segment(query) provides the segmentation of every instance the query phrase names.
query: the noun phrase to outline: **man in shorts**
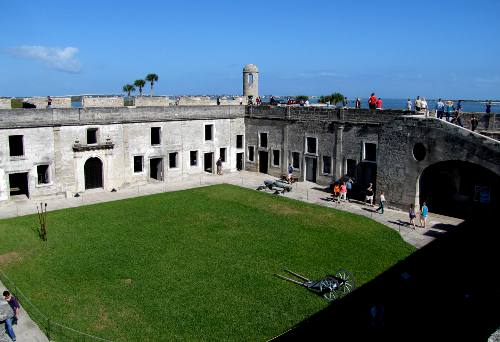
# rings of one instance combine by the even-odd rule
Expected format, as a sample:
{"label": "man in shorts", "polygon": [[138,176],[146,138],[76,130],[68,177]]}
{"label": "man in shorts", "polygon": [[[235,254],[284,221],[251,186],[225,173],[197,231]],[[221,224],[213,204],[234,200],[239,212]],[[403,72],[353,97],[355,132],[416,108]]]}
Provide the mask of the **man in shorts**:
{"label": "man in shorts", "polygon": [[426,228],[426,223],[428,216],[428,207],[427,207],[425,202],[424,201],[421,207],[420,218],[421,227],[424,228]]}

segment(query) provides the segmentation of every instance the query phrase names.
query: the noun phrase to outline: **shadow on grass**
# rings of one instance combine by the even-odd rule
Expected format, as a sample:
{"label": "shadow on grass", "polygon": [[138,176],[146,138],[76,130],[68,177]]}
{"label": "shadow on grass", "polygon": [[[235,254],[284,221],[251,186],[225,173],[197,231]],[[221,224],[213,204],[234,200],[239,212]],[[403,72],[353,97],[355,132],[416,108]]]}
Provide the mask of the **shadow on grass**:
{"label": "shadow on grass", "polygon": [[[479,220],[467,221],[411,255],[352,293],[302,322],[291,330],[275,339],[280,341],[295,340],[309,340],[329,335],[336,340],[382,340],[386,341],[399,340],[452,340],[485,341],[500,325],[500,295],[497,282],[493,281],[498,269],[497,243],[499,236],[498,229],[490,229],[494,217],[486,218]],[[355,275],[357,270],[351,270]]]}

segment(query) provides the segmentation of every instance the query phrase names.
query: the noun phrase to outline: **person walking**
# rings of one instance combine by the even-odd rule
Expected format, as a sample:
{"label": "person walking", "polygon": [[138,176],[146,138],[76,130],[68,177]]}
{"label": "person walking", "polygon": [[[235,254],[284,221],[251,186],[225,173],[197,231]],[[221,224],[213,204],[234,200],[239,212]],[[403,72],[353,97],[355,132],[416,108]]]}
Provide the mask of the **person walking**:
{"label": "person walking", "polygon": [[369,108],[370,110],[374,110],[376,109],[377,97],[376,98],[375,93],[372,93],[368,101]]}
{"label": "person walking", "polygon": [[348,101],[347,97],[344,97],[343,104],[343,108],[346,109],[348,108]]}
{"label": "person walking", "polygon": [[426,228],[426,226],[428,215],[428,207],[426,206],[426,202],[423,202],[422,207],[421,205],[420,218],[420,223],[422,228]]}
{"label": "person walking", "polygon": [[380,193],[379,202],[379,206],[376,210],[376,212],[379,212],[380,209],[380,214],[384,214],[385,200],[384,192],[382,192]]}
{"label": "person walking", "polygon": [[218,175],[222,175],[222,161],[220,157],[219,158],[216,163],[217,169],[217,173]]}
{"label": "person walking", "polygon": [[372,183],[369,183],[369,187],[366,190],[365,204],[368,200],[370,204],[372,207],[373,205],[373,197],[374,193],[373,192]]}
{"label": "person walking", "polygon": [[340,200],[348,201],[347,200],[347,187],[345,182],[344,181],[340,187]]}
{"label": "person walking", "polygon": [[336,202],[340,203],[340,186],[338,182],[335,182],[333,188],[334,203],[335,202]]}
{"label": "person walking", "polygon": [[409,97],[407,100],[406,109],[407,111],[411,111],[412,107],[411,101]]}
{"label": "person walking", "polygon": [[349,197],[348,199],[347,193],[351,191],[352,190],[353,180],[350,178],[348,178],[346,182],[346,198],[349,203]]}
{"label": "person walking", "polygon": [[409,209],[409,213],[410,225],[414,226],[413,227],[413,229],[416,229],[415,222],[416,214],[415,209],[415,205],[413,204],[411,204]]}
{"label": "person walking", "polygon": [[453,115],[454,108],[453,106],[453,102],[450,100],[448,100],[446,104],[446,109],[445,107],[446,113],[446,121],[449,122],[450,122],[450,119]]}
{"label": "person walking", "polygon": [[16,298],[12,295],[11,295],[9,291],[4,291],[3,294],[4,299],[7,301],[12,310],[14,314],[14,317],[5,319],[5,323],[6,331],[12,340],[12,341],[16,341],[16,336],[13,329],[12,325],[17,323],[19,316],[20,306]]}
{"label": "person walking", "polygon": [[52,106],[52,98],[49,96],[47,96],[47,109],[50,109]]}

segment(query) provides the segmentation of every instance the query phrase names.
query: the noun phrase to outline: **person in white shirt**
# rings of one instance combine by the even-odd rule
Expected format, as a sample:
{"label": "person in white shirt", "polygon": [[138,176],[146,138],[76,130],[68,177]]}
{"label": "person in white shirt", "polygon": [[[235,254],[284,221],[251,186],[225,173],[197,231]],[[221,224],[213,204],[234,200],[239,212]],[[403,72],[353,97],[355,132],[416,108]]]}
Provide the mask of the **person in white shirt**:
{"label": "person in white shirt", "polygon": [[424,98],[422,98],[421,103],[421,109],[424,113],[427,118],[428,111],[427,110],[428,105],[426,99]]}
{"label": "person in white shirt", "polygon": [[416,100],[414,102],[415,112],[420,112],[421,108],[421,101],[420,96],[417,96]]}
{"label": "person in white shirt", "polygon": [[411,101],[408,97],[407,102],[407,110],[410,111],[411,111],[412,106]]}
{"label": "person in white shirt", "polygon": [[376,209],[376,210],[378,213],[380,209],[380,214],[382,214],[384,213],[385,199],[384,192],[381,192],[380,195],[379,199],[380,203],[379,204],[379,208]]}

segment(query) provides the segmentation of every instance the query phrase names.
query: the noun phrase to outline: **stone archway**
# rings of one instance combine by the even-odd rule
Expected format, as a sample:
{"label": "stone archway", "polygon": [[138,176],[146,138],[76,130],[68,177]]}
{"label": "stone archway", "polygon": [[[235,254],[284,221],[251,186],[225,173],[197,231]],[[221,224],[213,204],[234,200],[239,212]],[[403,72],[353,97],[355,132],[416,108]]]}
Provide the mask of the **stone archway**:
{"label": "stone archway", "polygon": [[93,157],[88,159],[85,163],[84,167],[85,185],[85,189],[103,188],[103,165],[101,160],[97,157]]}
{"label": "stone archway", "polygon": [[488,210],[498,210],[500,190],[500,176],[486,168],[473,163],[455,160],[450,160],[436,163],[431,165],[424,169],[419,178],[417,186],[417,204],[426,202],[430,211],[434,213],[464,218],[475,214],[479,211]]}

